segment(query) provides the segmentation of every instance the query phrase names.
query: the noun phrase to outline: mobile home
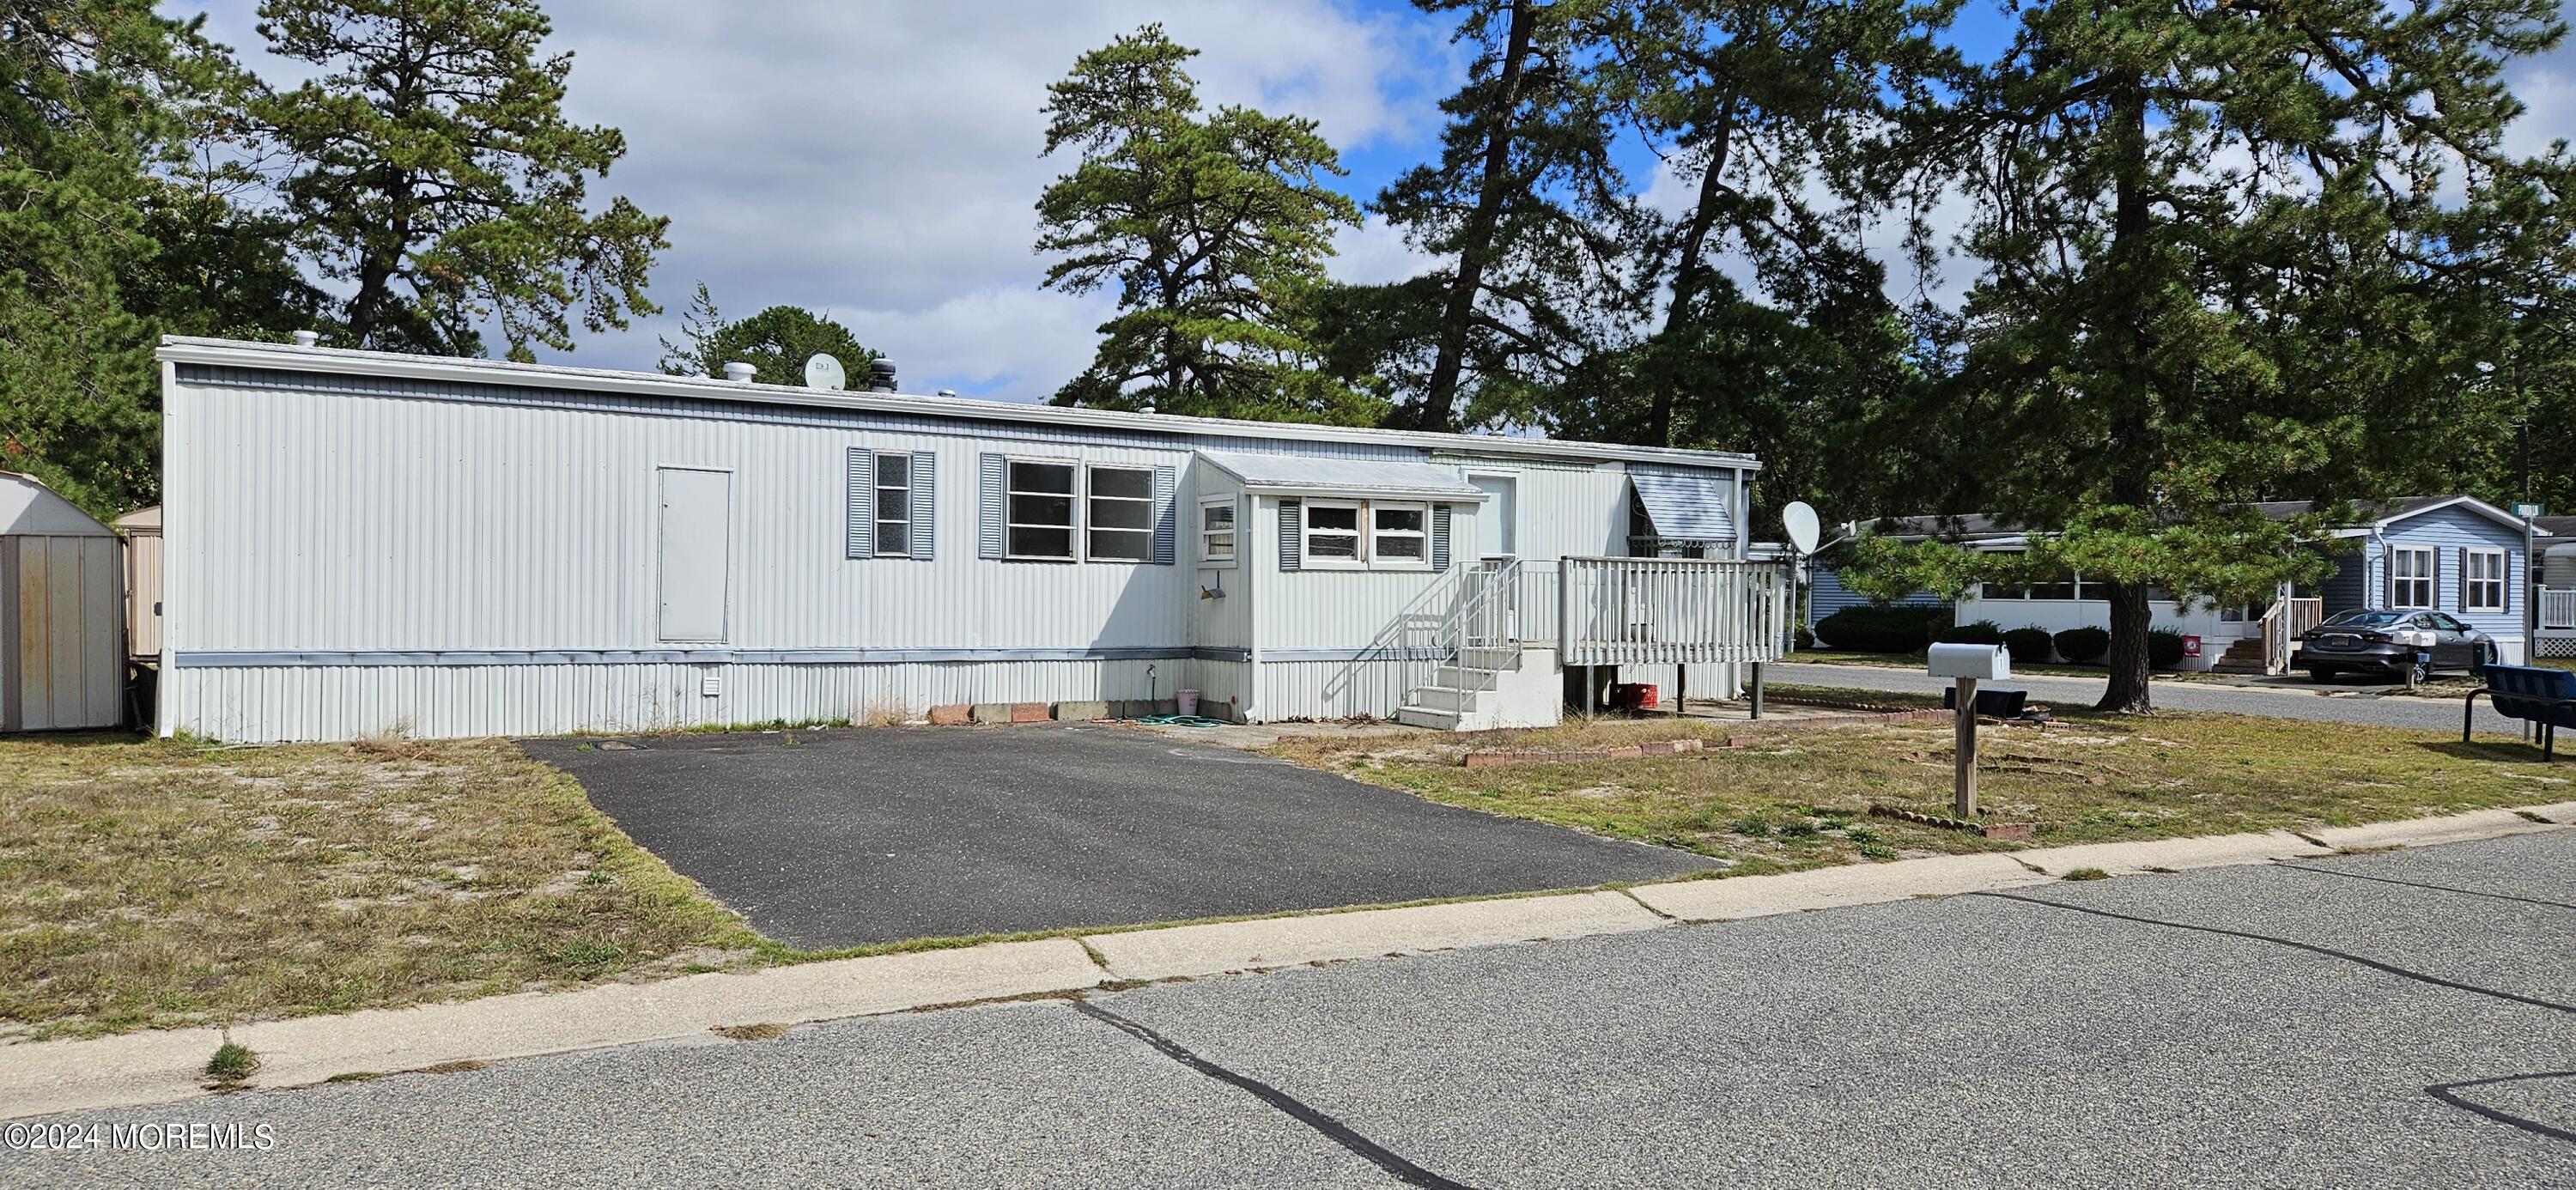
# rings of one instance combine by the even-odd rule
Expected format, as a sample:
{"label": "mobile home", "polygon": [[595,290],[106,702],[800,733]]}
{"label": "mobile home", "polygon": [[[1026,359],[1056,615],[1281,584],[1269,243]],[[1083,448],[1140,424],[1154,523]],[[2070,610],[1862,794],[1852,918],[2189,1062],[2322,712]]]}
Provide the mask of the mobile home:
{"label": "mobile home", "polygon": [[[948,704],[1051,704],[1067,715],[1194,690],[1205,714],[1252,721],[1368,716],[1463,728],[1554,721],[1571,671],[1693,665],[1694,686],[1723,691],[1740,663],[1774,657],[1785,630],[1787,568],[1746,559],[1745,507],[1758,462],[1745,455],[1497,437],[1258,423],[175,337],[164,342],[165,434],[159,730],[245,740],[642,730],[719,724],[909,717]],[[1685,532],[1704,542],[1692,558],[1628,556],[1639,524],[1662,539]]]}

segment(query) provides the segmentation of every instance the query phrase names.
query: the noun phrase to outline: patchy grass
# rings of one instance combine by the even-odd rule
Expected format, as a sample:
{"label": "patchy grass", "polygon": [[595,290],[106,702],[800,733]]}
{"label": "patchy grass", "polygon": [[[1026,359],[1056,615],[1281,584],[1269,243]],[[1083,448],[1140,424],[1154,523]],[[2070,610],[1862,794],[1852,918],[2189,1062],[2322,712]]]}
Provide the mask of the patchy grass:
{"label": "patchy grass", "polygon": [[[1737,874],[1945,853],[2013,850],[2028,845],[1867,815],[1873,802],[1939,816],[1949,814],[1953,759],[1950,723],[1839,726],[1778,733],[1748,747],[1622,760],[1587,760],[1466,770],[1456,759],[1470,748],[1575,749],[1698,735],[1715,743],[1738,725],[1624,719],[1527,731],[1356,739],[1290,738],[1270,749],[1276,755],[1448,803],[1693,851],[1723,861]],[[2352,824],[2576,797],[2576,769],[2539,764],[2532,750],[2500,742],[2466,745],[2443,733],[2181,712],[2129,718],[2061,708],[2049,729],[1987,726],[1980,751],[1980,805],[1997,820],[2037,822],[2039,846]],[[1865,692],[1872,701],[1906,706],[1904,696]]]}
{"label": "patchy grass", "polygon": [[202,1072],[214,1083],[226,1086],[238,1085],[246,1080],[258,1069],[260,1062],[253,1050],[227,1039],[213,1053]]}
{"label": "patchy grass", "polygon": [[343,1011],[676,973],[685,965],[722,967],[789,956],[627,838],[563,775],[500,741],[368,740],[349,745],[222,748],[125,736],[21,737],[0,742],[0,1039],[75,1036]]}
{"label": "patchy grass", "polygon": [[790,1030],[789,1024],[778,1022],[754,1023],[712,1026],[711,1031],[730,1040],[739,1041],[759,1041],[772,1040],[786,1035]]}
{"label": "patchy grass", "polygon": [[[1921,652],[1910,655],[1865,653],[1821,649],[1798,652],[1780,659],[1788,663],[1850,665],[1863,667],[1904,669],[1920,672],[1925,665]],[[2098,664],[2029,663],[2014,661],[2011,666],[2015,675],[2034,675],[2103,678],[2107,672],[2106,666]],[[2195,671],[2156,670],[2150,676],[2157,680],[2202,681],[2233,676]]]}

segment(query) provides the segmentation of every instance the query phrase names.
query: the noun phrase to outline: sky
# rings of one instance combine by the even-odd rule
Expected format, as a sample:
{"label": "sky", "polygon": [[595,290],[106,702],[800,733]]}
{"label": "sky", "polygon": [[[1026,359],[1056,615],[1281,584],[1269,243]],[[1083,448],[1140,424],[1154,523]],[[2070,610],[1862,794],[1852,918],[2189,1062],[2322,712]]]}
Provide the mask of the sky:
{"label": "sky", "polygon": [[[1463,81],[1467,52],[1449,41],[1451,26],[1398,0],[980,0],[936,5],[899,0],[547,0],[552,49],[574,53],[565,110],[572,120],[621,128],[629,151],[590,191],[595,201],[619,194],[672,221],[649,291],[666,310],[621,332],[577,333],[577,350],[540,358],[586,366],[650,371],[700,280],[731,319],[783,302],[826,313],[898,364],[903,389],[1041,401],[1088,362],[1112,298],[1058,294],[1039,287],[1048,262],[1032,252],[1037,196],[1070,163],[1042,159],[1045,89],[1085,52],[1152,20],[1202,54],[1190,65],[1206,104],[1236,103],[1314,118],[1349,172],[1339,185],[1364,202],[1405,169],[1436,154],[1441,100]],[[2536,111],[2518,130],[2521,149],[2536,150],[2576,118],[2576,49],[2521,67],[2517,87]],[[1430,263],[1375,217],[1340,236],[1330,274],[1351,283],[1400,279]],[[208,30],[274,85],[291,85],[304,67],[259,53],[254,0],[163,0],[165,12],[206,15]],[[1954,35],[1971,52],[2001,43],[2009,23],[1995,6],[1972,4]],[[1657,191],[1653,158],[1633,148],[1624,164],[1650,196]]]}

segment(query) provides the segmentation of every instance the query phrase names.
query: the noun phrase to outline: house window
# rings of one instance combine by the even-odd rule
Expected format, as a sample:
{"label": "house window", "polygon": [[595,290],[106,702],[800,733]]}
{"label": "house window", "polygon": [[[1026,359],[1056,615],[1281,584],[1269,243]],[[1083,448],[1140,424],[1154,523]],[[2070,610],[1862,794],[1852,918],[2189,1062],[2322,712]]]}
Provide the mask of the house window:
{"label": "house window", "polygon": [[880,452],[875,460],[875,553],[881,556],[901,556],[910,554],[910,455]]}
{"label": "house window", "polygon": [[2037,600],[2073,600],[2078,598],[2076,578],[2070,573],[2059,578],[2036,584],[2030,589],[2029,598]]}
{"label": "house window", "polygon": [[2397,547],[2390,551],[2390,590],[2391,606],[2401,608],[2431,608],[2436,606],[2434,570],[2435,551],[2431,548]]}
{"label": "house window", "polygon": [[1363,508],[1360,504],[1310,501],[1304,505],[1303,564],[1308,567],[1333,568],[1359,568],[1365,565],[1360,527]]}
{"label": "house window", "polygon": [[1092,560],[1145,562],[1153,559],[1153,473],[1149,468],[1095,467],[1089,469],[1087,557]]}
{"label": "house window", "polygon": [[2464,611],[2470,613],[2503,613],[2506,609],[2507,576],[2506,571],[2506,554],[2499,550],[2466,550],[2464,554]]}
{"label": "house window", "polygon": [[1201,559],[1210,563],[1232,563],[1236,557],[1236,503],[1230,500],[1202,504],[1200,533],[1202,541]]}
{"label": "house window", "polygon": [[2020,587],[1988,582],[1980,585],[1980,599],[1988,601],[1999,600],[2019,600],[2029,598],[2026,589]]}
{"label": "house window", "polygon": [[1428,544],[1428,507],[1420,505],[1372,505],[1370,509],[1372,526],[1370,558],[1374,565],[1383,568],[1428,567],[1430,563]]}
{"label": "house window", "polygon": [[1074,557],[1075,466],[1071,463],[1011,459],[1007,467],[1006,555],[1011,558],[1071,561]]}

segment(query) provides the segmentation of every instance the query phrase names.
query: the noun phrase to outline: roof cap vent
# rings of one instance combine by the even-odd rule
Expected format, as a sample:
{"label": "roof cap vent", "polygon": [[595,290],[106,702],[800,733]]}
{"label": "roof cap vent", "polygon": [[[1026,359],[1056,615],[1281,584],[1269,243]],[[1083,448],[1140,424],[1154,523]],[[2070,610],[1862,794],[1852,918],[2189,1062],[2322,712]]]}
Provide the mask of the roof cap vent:
{"label": "roof cap vent", "polygon": [[944,398],[955,398],[959,396],[958,390],[947,388],[943,388],[936,391],[935,395]]}
{"label": "roof cap vent", "polygon": [[724,378],[728,381],[736,383],[751,383],[757,370],[753,364],[742,361],[730,361],[723,365]]}
{"label": "roof cap vent", "polygon": [[897,371],[896,364],[889,359],[879,358],[869,362],[869,391],[892,393],[898,391],[896,380]]}
{"label": "roof cap vent", "polygon": [[311,329],[300,329],[293,332],[291,337],[294,344],[299,347],[313,347],[318,345],[320,338],[319,332]]}

